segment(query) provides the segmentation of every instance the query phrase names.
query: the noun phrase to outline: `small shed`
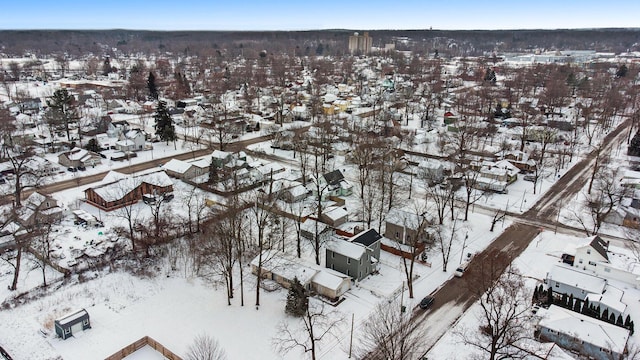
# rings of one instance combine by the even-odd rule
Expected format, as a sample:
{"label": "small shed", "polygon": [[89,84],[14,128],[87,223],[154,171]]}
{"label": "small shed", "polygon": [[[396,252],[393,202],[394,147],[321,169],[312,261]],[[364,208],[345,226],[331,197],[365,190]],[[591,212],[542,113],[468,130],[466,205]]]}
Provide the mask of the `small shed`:
{"label": "small shed", "polygon": [[55,330],[57,335],[64,340],[74,335],[74,334],[91,328],[90,323],[90,318],[88,312],[84,309],[66,315],[54,321]]}

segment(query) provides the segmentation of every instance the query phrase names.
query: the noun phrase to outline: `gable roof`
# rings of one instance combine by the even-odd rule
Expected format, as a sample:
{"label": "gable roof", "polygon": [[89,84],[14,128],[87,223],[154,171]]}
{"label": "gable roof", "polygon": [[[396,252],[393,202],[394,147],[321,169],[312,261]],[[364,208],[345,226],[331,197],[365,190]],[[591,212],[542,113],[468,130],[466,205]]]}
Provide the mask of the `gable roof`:
{"label": "gable roof", "polygon": [[339,239],[334,239],[333,241],[329,241],[326,246],[326,249],[353,259],[360,259],[365,252],[365,248],[363,245],[350,242],[345,240]]}
{"label": "gable roof", "polygon": [[593,236],[591,241],[589,245],[595,250],[602,256],[606,259],[608,260],[607,250],[609,244],[597,235],[596,235],[594,236]]}
{"label": "gable roof", "polygon": [[323,176],[326,182],[330,185],[336,185],[340,183],[340,181],[344,180],[344,176],[340,170],[334,170],[334,171],[324,174]]}
{"label": "gable roof", "polygon": [[561,264],[556,264],[548,274],[548,279],[580,289],[585,291],[585,293],[591,293],[602,294],[607,282],[607,280],[598,277],[581,271],[575,268]]}
{"label": "gable roof", "polygon": [[580,340],[604,349],[609,349],[616,353],[621,354],[624,352],[629,336],[629,330],[617,326],[609,323],[586,316],[552,304],[548,309],[539,309],[541,317],[539,324],[540,326],[568,335]]}
{"label": "gable roof", "polygon": [[354,243],[358,243],[368,247],[369,246],[380,240],[382,237],[377,231],[373,229],[368,230],[360,233],[351,238],[350,241]]}

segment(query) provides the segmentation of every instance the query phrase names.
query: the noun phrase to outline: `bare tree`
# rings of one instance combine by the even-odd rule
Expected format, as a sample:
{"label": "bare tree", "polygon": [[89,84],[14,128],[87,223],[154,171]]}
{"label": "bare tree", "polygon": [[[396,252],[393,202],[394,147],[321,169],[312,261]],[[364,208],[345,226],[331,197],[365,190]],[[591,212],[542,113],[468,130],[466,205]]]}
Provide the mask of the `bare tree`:
{"label": "bare tree", "polygon": [[421,345],[422,339],[420,332],[415,331],[415,325],[411,320],[411,312],[401,311],[402,305],[398,300],[390,302],[384,301],[379,303],[364,324],[362,328],[363,333],[361,337],[361,341],[356,350],[357,357],[361,359],[384,360],[393,360],[416,359],[422,351]]}
{"label": "bare tree", "polygon": [[223,278],[226,286],[227,294],[227,303],[231,306],[231,300],[234,296],[234,288],[233,275],[237,252],[236,249],[237,243],[234,237],[234,219],[225,214],[218,214],[217,220],[206,225],[204,233],[208,235],[201,235],[206,238],[201,250],[205,259],[206,266],[212,270],[212,274]]}
{"label": "bare tree", "polygon": [[300,326],[291,326],[287,320],[280,322],[278,326],[278,335],[272,339],[273,346],[283,355],[297,348],[301,348],[304,353],[309,353],[311,359],[315,360],[318,347],[320,342],[326,337],[333,337],[338,340],[337,336],[333,332],[343,321],[341,316],[334,311],[328,311],[323,303],[319,304],[310,304],[302,317]]}
{"label": "bare tree", "polygon": [[257,230],[257,237],[255,240],[256,249],[258,258],[257,259],[256,302],[256,307],[258,310],[260,303],[260,292],[263,268],[270,258],[271,254],[267,252],[273,246],[272,235],[266,232],[268,229],[273,216],[272,212],[275,207],[275,196],[272,191],[271,185],[272,183],[272,177],[269,181],[269,186],[268,190],[260,189],[254,193],[255,203],[250,207],[252,215],[252,219]]}
{"label": "bare tree", "polygon": [[509,267],[501,274],[501,268],[495,259],[488,263],[481,263],[468,282],[471,290],[481,296],[478,302],[481,309],[479,317],[480,324],[478,328],[463,329],[455,334],[465,343],[479,350],[492,360],[499,359],[522,359],[530,355],[536,355],[536,351],[527,340],[532,338],[529,322],[531,315],[530,309],[531,295],[517,269]]}
{"label": "bare tree", "polygon": [[216,339],[207,334],[200,334],[195,337],[193,343],[189,347],[185,360],[227,360],[227,354]]}
{"label": "bare tree", "polygon": [[439,230],[435,232],[435,243],[440,251],[442,258],[443,263],[442,267],[444,273],[445,271],[446,273],[451,251],[453,244],[459,241],[459,228],[457,222],[459,221],[455,218],[450,228],[443,225],[438,225]]}
{"label": "bare tree", "polygon": [[424,247],[429,238],[426,231],[429,223],[426,213],[426,209],[420,205],[414,203],[411,211],[404,212],[402,219],[400,219],[404,228],[403,238],[396,240],[396,246],[399,250],[405,247],[404,252],[408,246],[409,253],[402,256],[402,262],[410,298],[414,297],[413,285],[414,275],[414,267],[416,259]]}
{"label": "bare tree", "polygon": [[17,143],[10,139],[6,139],[1,143],[0,154],[0,160],[7,160],[13,171],[14,177],[14,186],[13,190],[14,204],[16,208],[21,207],[21,197],[24,190],[30,188],[34,188],[43,184],[49,177],[47,169],[40,164],[34,159],[35,155],[35,149],[33,146]]}
{"label": "bare tree", "polygon": [[591,230],[588,229],[586,221],[581,216],[578,219],[587,235],[594,235],[598,233],[602,225],[610,214],[618,207],[624,197],[630,195],[629,190],[616,181],[616,177],[611,170],[604,168],[599,172],[598,178],[594,183],[594,187],[591,193],[585,193],[585,207],[589,212],[592,225]]}

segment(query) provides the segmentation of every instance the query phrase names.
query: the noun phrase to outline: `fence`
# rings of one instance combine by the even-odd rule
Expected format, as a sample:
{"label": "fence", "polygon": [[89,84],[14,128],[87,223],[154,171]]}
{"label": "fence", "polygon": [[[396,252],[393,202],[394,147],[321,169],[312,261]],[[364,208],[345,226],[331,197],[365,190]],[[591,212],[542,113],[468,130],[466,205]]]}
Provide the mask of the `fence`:
{"label": "fence", "polygon": [[135,352],[145,346],[148,345],[160,353],[169,360],[182,360],[182,358],[177,355],[166,348],[161,344],[150,337],[149,336],[145,336],[108,357],[104,360],[121,360]]}

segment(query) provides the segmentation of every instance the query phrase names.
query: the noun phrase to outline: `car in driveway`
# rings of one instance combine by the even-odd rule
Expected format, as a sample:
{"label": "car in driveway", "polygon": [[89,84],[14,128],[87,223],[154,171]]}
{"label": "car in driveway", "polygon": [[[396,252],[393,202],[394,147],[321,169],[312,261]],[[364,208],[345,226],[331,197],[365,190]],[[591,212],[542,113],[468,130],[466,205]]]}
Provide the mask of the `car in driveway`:
{"label": "car in driveway", "polygon": [[421,300],[419,304],[419,306],[420,308],[425,310],[430,308],[432,305],[434,301],[434,297],[432,296],[427,296]]}

